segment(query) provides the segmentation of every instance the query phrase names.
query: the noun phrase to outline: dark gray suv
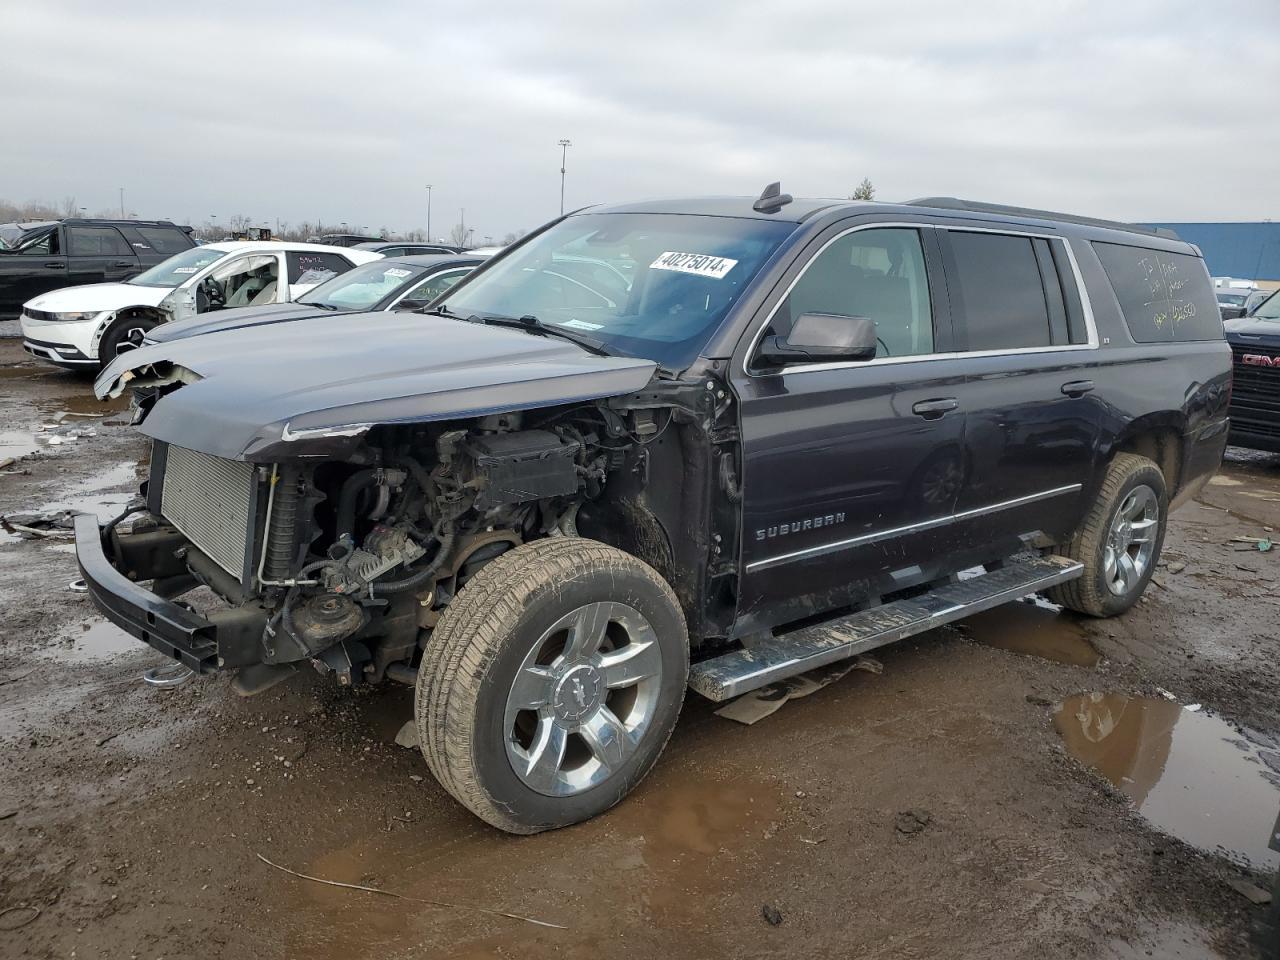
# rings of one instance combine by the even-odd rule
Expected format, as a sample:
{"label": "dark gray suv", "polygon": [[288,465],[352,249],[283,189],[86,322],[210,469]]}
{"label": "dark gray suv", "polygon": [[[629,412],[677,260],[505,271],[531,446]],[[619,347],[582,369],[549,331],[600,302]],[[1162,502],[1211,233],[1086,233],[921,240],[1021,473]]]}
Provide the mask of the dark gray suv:
{"label": "dark gray suv", "polygon": [[[99,396],[147,388],[135,422],[154,442],[146,494],[119,523],[77,518],[78,559],[95,604],[134,636],[199,671],[235,670],[238,690],[256,693],[311,663],[346,686],[388,680],[415,684],[418,734],[429,767],[445,788],[489,824],[526,834],[590,818],[620,801],[652,767],[674,727],[687,688],[718,701],[1038,591],[1085,615],[1116,616],[1137,602],[1158,564],[1167,517],[1214,474],[1226,443],[1231,358],[1200,252],[1165,231],[940,198],[908,204],[792,200],[773,186],[759,198],[663,201],[580,211],[544,227],[451,288],[428,315],[380,314],[235,329],[142,348],[116,360],[97,381]],[[224,602],[199,614],[175,598],[205,584]]]}

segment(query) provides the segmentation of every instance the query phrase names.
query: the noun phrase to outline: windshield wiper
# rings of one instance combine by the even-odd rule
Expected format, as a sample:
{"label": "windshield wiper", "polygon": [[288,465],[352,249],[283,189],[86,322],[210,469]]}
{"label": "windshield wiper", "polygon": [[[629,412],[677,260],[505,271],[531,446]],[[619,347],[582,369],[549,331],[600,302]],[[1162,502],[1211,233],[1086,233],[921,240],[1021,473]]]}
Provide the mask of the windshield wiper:
{"label": "windshield wiper", "polygon": [[545,323],[532,315],[513,317],[495,314],[485,314],[470,318],[473,322],[519,329],[539,335],[558,337],[573,343],[599,356],[611,356],[603,341],[587,336],[566,330],[557,325]]}

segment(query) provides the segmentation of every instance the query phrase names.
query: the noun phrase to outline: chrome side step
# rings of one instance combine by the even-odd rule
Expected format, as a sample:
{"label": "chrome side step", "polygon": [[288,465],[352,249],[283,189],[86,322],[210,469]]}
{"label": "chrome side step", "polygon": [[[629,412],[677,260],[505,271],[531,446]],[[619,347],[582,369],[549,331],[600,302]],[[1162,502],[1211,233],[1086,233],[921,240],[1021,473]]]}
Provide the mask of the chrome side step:
{"label": "chrome side step", "polygon": [[748,649],[740,649],[690,666],[689,688],[716,702],[727,700],[765,685],[902,639],[1079,577],[1083,564],[1058,555],[1012,560],[999,569],[972,578],[944,585],[923,595],[886,604],[766,640]]}

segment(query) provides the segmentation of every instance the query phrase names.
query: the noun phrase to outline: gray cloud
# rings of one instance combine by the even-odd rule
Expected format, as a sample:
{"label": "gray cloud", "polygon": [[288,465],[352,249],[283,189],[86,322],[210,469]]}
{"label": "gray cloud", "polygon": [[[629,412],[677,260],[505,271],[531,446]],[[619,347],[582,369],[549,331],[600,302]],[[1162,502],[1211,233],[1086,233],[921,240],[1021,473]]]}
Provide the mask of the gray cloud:
{"label": "gray cloud", "polygon": [[0,193],[16,199],[73,195],[92,209],[111,206],[121,185],[140,214],[203,221],[210,213],[410,228],[425,223],[426,183],[434,183],[433,228],[442,235],[464,206],[480,237],[543,222],[558,209],[558,138],[570,136],[569,205],[689,193],[754,193],[773,178],[797,195],[844,196],[865,174],[884,199],[948,193],[1130,219],[1255,219],[1280,216],[1274,95],[1280,87],[1280,6],[1272,0],[1221,2],[946,2],[852,3],[669,2],[428,5],[415,3],[274,5],[223,0],[216,5],[55,3],[0,8],[7,77],[0,91]]}

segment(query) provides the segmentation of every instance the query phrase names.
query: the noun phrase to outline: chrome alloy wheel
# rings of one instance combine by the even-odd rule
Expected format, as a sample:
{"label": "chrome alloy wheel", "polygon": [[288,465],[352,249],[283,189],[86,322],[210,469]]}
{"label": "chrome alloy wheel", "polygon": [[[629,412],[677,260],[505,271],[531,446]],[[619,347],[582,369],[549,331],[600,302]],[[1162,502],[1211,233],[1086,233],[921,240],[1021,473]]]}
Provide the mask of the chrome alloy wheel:
{"label": "chrome alloy wheel", "polygon": [[1149,486],[1139,485],[1128,493],[1114,516],[1104,549],[1104,577],[1110,591],[1117,596],[1126,596],[1135,588],[1150,566],[1153,557],[1160,518],[1159,498]]}
{"label": "chrome alloy wheel", "polygon": [[554,623],[533,646],[518,669],[508,696],[504,718],[507,755],[514,771],[528,787],[546,796],[563,797],[575,795],[603,783],[633,755],[652,723],[658,703],[662,672],[662,658],[657,638],[649,622],[633,607],[613,602],[593,602],[573,610]]}

